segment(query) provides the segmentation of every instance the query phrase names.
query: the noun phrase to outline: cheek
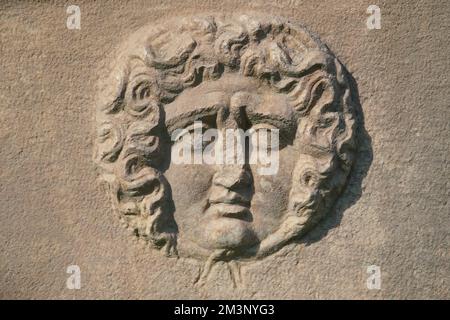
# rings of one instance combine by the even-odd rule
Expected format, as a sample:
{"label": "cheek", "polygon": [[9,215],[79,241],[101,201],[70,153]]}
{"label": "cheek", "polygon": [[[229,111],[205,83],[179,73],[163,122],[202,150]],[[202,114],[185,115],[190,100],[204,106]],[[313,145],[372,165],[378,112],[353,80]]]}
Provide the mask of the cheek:
{"label": "cheek", "polygon": [[172,198],[177,208],[188,208],[193,204],[201,201],[205,199],[210,186],[211,180],[213,175],[213,171],[209,166],[203,165],[178,165],[172,164],[165,172],[164,174],[171,187],[172,193]]}
{"label": "cheek", "polygon": [[188,238],[194,240],[198,238],[198,222],[202,216],[208,193],[213,173],[208,166],[196,165],[177,165],[173,164],[165,171],[165,176],[170,185],[173,203],[175,207],[174,218],[178,226],[180,232],[179,236]]}
{"label": "cheek", "polygon": [[296,159],[294,150],[290,146],[279,151],[279,169],[276,175],[258,175],[257,166],[252,167],[255,183],[255,193],[252,202],[252,209],[254,220],[253,224],[256,232],[259,236],[261,240],[271,233],[275,232],[282,220],[287,208],[289,197],[289,193],[291,188],[292,174]]}

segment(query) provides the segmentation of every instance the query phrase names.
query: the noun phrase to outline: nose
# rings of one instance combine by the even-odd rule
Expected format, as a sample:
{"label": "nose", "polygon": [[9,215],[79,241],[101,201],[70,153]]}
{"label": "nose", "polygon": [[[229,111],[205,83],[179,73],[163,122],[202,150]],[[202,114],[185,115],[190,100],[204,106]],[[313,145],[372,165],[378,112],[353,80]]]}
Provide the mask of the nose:
{"label": "nose", "polygon": [[247,187],[252,185],[253,179],[250,168],[247,164],[238,164],[236,165],[224,165],[220,167],[213,177],[213,185],[220,186],[229,189],[238,189]]}
{"label": "nose", "polygon": [[250,168],[246,163],[242,165],[225,165],[219,168],[218,171],[214,174],[212,184],[211,191],[209,199],[210,203],[218,203],[239,204],[249,206],[253,192],[253,177]]}

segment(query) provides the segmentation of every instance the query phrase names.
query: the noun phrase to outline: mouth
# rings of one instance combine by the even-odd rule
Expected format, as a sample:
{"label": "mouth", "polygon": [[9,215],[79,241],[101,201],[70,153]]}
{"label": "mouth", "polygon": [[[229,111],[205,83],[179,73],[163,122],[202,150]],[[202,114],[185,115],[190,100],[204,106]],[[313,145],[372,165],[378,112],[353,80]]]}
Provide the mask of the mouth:
{"label": "mouth", "polygon": [[211,201],[208,210],[207,208],[208,215],[211,214],[218,218],[226,218],[237,219],[248,222],[252,222],[252,216],[248,206],[244,204],[238,203],[213,202],[212,202]]}

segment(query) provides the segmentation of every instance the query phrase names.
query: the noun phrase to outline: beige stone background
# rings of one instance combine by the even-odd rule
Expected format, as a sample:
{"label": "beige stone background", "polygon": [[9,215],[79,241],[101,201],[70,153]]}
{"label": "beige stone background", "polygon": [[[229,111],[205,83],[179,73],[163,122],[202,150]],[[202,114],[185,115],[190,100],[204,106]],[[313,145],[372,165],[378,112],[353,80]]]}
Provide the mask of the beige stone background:
{"label": "beige stone background", "polygon": [[[0,1],[0,298],[56,298],[173,299],[190,298],[311,299],[450,298],[450,206],[449,201],[450,79],[450,1],[416,1],[342,0],[206,1],[86,1],[76,0],[65,3],[61,1]],[[347,67],[357,82],[368,136],[348,190],[334,212],[306,238],[261,261],[243,268],[244,288],[233,288],[226,268],[220,265],[213,269],[210,282],[202,289],[191,284],[199,271],[198,263],[181,259],[167,259],[157,252],[136,243],[114,216],[106,194],[97,181],[97,174],[92,160],[95,83],[101,61],[129,34],[144,24],[175,14],[232,11],[254,11],[286,16],[303,22],[323,40]],[[67,30],[66,25],[66,8],[70,3],[81,7],[81,30]],[[81,290],[66,289],[66,267],[73,264],[81,267]],[[382,30],[367,30],[367,8],[371,3],[381,7]],[[366,267],[373,264],[380,266],[382,274],[381,290],[368,290]]]}

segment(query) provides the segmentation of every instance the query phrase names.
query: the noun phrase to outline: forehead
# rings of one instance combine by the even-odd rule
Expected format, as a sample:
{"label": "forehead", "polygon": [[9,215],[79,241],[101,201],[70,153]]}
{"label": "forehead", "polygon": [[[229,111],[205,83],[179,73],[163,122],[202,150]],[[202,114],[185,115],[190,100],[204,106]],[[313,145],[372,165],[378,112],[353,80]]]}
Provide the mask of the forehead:
{"label": "forehead", "polygon": [[236,74],[228,74],[217,80],[212,80],[206,81],[194,88],[190,88],[183,91],[172,103],[165,105],[166,119],[166,126],[171,127],[184,119],[195,118],[200,116],[215,115],[221,107],[230,109],[244,107],[248,117],[254,116],[268,118],[272,117],[279,120],[291,120],[293,112],[286,95],[274,92],[274,89],[252,78]]}

